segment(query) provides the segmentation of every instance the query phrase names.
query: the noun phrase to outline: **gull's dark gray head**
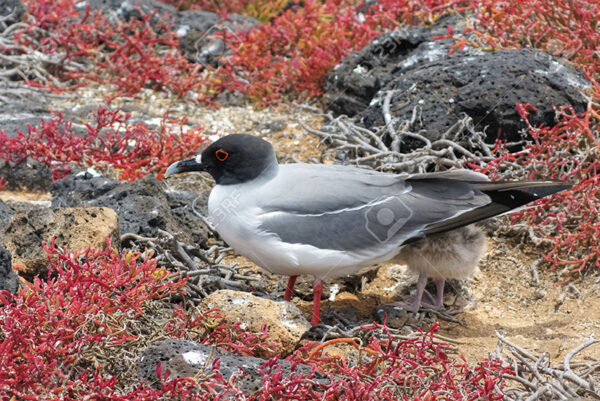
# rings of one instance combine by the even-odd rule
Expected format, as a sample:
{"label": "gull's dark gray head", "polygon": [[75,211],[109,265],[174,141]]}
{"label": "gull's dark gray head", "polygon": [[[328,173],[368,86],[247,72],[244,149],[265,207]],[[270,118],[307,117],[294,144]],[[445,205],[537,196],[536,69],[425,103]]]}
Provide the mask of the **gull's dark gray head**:
{"label": "gull's dark gray head", "polygon": [[222,185],[238,184],[253,180],[265,172],[277,166],[276,156],[270,143],[260,138],[245,134],[231,134],[220,139],[210,145],[197,157],[176,162],[167,169],[165,177],[189,171],[205,171],[211,174],[217,184]]}

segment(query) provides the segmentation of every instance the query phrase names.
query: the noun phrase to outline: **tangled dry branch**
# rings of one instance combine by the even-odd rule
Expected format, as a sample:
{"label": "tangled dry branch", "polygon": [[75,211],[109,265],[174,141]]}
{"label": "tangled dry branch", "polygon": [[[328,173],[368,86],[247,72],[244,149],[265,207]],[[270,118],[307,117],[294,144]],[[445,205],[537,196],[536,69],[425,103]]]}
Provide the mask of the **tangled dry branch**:
{"label": "tangled dry branch", "polygon": [[596,339],[591,337],[583,343],[571,350],[565,357],[561,366],[553,366],[549,357],[544,353],[538,356],[506,339],[503,335],[496,333],[499,340],[496,351],[496,357],[512,368],[514,374],[504,374],[503,377],[510,380],[515,384],[511,387],[506,387],[504,391],[506,398],[510,400],[525,400],[529,401],[542,400],[600,399],[600,361],[572,362],[572,360],[578,353],[591,346],[600,342]]}
{"label": "tangled dry branch", "polygon": [[214,291],[220,289],[235,289],[249,292],[253,287],[248,283],[255,283],[261,279],[251,274],[242,273],[241,268],[235,265],[231,266],[221,263],[229,249],[215,244],[207,250],[178,241],[171,233],[159,229],[157,237],[145,237],[131,233],[121,235],[121,243],[132,243],[133,249],[151,249],[154,253],[159,266],[163,266],[173,271],[177,271],[176,279],[188,279],[185,288],[191,302],[196,303]]}
{"label": "tangled dry branch", "polygon": [[[20,21],[9,26],[0,33],[0,77],[0,81],[12,81],[17,80],[34,81],[43,86],[58,88],[67,88],[69,84],[58,79],[51,71],[81,71],[85,69],[83,65],[68,57],[66,51],[58,51],[50,52],[45,50],[39,38],[53,37],[53,33]],[[12,17],[10,16],[0,17],[0,22]]]}
{"label": "tangled dry branch", "polygon": [[[414,173],[464,167],[467,161],[482,165],[494,159],[491,152],[494,146],[484,143],[485,133],[475,130],[472,118],[465,115],[452,126],[438,140],[431,140],[427,138],[424,131],[412,132],[410,128],[418,117],[418,110],[414,108],[411,120],[397,121],[390,117],[388,100],[390,91],[384,102],[383,109],[386,125],[372,130],[360,126],[347,116],[334,117],[331,113],[320,115],[326,119],[322,130],[312,129],[301,121],[300,123],[306,131],[318,135],[335,151],[346,156],[346,161],[355,165],[373,167],[381,170]],[[407,140],[418,141],[423,145],[407,153],[400,153],[400,145]],[[383,138],[387,134],[391,139],[387,145]]]}

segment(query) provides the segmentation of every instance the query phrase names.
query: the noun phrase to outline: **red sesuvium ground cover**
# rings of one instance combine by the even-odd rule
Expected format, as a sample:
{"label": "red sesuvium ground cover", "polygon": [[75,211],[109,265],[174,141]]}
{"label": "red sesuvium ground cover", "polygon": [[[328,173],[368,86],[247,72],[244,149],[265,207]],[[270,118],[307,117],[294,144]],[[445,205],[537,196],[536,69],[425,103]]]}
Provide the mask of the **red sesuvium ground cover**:
{"label": "red sesuvium ground cover", "polygon": [[44,121],[38,126],[28,126],[27,132],[17,132],[17,136],[10,138],[0,130],[0,159],[8,160],[17,163],[28,157],[51,167],[53,171],[53,179],[59,179],[68,174],[74,164],[81,167],[112,168],[120,171],[119,179],[132,181],[153,172],[160,179],[168,166],[175,161],[192,156],[206,139],[201,127],[193,128],[185,127],[186,119],[170,122],[165,115],[159,128],[154,130],[143,123],[133,123],[129,121],[130,116],[120,111],[99,107],[93,118],[94,122],[86,123],[86,132],[82,135],[73,130],[71,121],[63,119],[61,114],[54,115],[48,122]]}
{"label": "red sesuvium ground cover", "polygon": [[[29,27],[16,32],[17,37],[22,37],[22,43],[45,53],[64,52],[65,59],[76,61],[82,67],[77,70],[59,70],[51,72],[58,78],[66,83],[71,83],[70,89],[86,85],[86,81],[112,84],[115,88],[114,92],[106,98],[108,102],[117,97],[136,95],[143,88],[163,90],[180,97],[185,97],[207,84],[200,75],[201,66],[188,62],[179,50],[177,38],[167,21],[168,16],[140,13],[141,20],[131,19],[126,22],[106,17],[99,12],[87,9],[83,16],[74,6],[80,2],[73,0],[25,1],[29,9]],[[63,90],[63,87],[50,86],[50,89]],[[154,29],[149,21],[155,17]],[[32,80],[31,85],[41,86]],[[38,40],[33,43],[32,36]]]}
{"label": "red sesuvium ground cover", "polygon": [[37,278],[14,296],[4,290],[1,294],[0,325],[0,399],[82,399],[84,395],[101,394],[115,385],[115,381],[102,374],[102,366],[96,366],[84,356],[93,347],[112,347],[128,343],[135,339],[127,324],[143,313],[144,304],[150,300],[163,298],[171,294],[180,293],[185,281],[169,281],[170,273],[158,267],[156,261],[141,254],[130,252],[120,255],[115,248],[109,246],[107,250],[92,250],[71,254],[60,251],[52,244],[46,249],[51,260],[47,281]]}

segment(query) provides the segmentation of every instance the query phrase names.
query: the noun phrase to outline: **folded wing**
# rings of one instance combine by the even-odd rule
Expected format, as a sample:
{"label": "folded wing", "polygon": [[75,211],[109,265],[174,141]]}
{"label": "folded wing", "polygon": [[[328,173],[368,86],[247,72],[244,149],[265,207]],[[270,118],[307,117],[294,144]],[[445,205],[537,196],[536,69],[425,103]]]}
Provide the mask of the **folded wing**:
{"label": "folded wing", "polygon": [[461,170],[421,175],[401,175],[385,174],[366,170],[337,166],[283,165],[277,180],[279,197],[264,196],[261,202],[260,228],[266,233],[279,236],[284,242],[311,245],[324,249],[371,253],[375,249],[388,250],[424,236],[437,224],[452,221],[449,227],[456,227],[470,223],[472,219],[461,220],[460,216],[471,211],[480,209],[493,202],[490,196],[478,189],[476,185],[490,185],[485,176],[466,170]]}

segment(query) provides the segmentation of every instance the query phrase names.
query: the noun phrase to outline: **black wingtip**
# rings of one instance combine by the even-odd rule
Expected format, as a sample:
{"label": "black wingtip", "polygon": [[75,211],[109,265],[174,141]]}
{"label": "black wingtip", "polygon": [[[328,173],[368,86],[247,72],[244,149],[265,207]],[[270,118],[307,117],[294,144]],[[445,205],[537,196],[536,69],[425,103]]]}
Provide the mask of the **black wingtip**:
{"label": "black wingtip", "polygon": [[572,185],[566,184],[559,184],[537,187],[533,187],[521,189],[521,191],[528,193],[537,199],[540,199],[547,196],[567,190],[572,188]]}
{"label": "black wingtip", "polygon": [[526,204],[554,194],[571,188],[572,185],[560,183],[549,182],[545,183],[541,182],[533,182],[528,186],[522,186],[517,188],[503,187],[496,189],[484,190],[483,192],[487,194],[491,198],[494,203],[498,203],[506,206],[510,209],[518,208]]}
{"label": "black wingtip", "polygon": [[474,183],[474,186],[491,198],[490,204],[472,210],[450,219],[428,226],[424,233],[428,235],[451,230],[463,226],[492,217],[506,213],[523,206],[529,203],[553,194],[572,188],[572,185],[553,181],[535,181],[523,182],[502,182]]}

